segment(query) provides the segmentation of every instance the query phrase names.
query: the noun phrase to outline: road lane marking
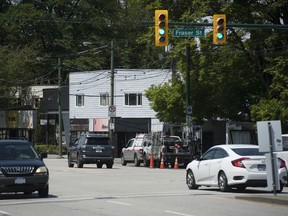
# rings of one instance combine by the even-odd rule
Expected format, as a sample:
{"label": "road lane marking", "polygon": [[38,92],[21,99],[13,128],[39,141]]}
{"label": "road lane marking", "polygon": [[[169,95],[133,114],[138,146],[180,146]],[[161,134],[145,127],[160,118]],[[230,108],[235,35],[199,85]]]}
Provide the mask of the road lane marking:
{"label": "road lane marking", "polygon": [[166,213],[178,215],[185,216],[193,216],[195,215],[186,214],[178,212],[171,211],[167,210],[163,211]]}
{"label": "road lane marking", "polygon": [[0,210],[0,216],[9,216],[10,214],[6,212]]}
{"label": "road lane marking", "polygon": [[114,201],[106,201],[110,203],[122,205],[131,206],[131,204],[130,203],[126,203]]}

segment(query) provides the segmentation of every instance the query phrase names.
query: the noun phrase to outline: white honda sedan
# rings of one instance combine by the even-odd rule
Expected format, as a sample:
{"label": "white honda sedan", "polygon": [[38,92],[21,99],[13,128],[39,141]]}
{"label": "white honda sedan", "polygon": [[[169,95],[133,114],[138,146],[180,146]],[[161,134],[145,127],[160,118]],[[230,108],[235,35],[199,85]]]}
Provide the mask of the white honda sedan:
{"label": "white honda sedan", "polygon": [[[199,186],[218,186],[221,192],[229,191],[233,187],[243,191],[247,187],[267,187],[266,167],[264,154],[259,152],[259,147],[255,145],[243,144],[231,144],[229,145],[218,145],[212,147],[204,153],[202,157],[194,160],[187,165],[186,170],[186,183],[189,189],[198,189]],[[279,175],[280,183],[280,192],[283,190],[283,184],[287,184],[287,168],[285,163],[282,159],[278,158]]]}

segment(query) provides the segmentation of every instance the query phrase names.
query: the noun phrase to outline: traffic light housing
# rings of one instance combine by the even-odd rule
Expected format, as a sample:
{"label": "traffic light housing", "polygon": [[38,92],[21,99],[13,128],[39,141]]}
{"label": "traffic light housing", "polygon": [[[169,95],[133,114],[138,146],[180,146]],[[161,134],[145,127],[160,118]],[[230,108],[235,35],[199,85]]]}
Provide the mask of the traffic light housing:
{"label": "traffic light housing", "polygon": [[158,46],[168,46],[168,10],[155,10],[155,45]]}
{"label": "traffic light housing", "polygon": [[213,15],[213,43],[216,44],[225,44],[226,42],[226,15],[224,14],[217,14]]}

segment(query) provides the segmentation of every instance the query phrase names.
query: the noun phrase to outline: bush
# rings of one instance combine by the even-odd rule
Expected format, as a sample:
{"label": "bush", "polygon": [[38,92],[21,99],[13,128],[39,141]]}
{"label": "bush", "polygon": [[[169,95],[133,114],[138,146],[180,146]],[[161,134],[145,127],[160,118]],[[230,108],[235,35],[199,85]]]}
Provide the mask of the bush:
{"label": "bush", "polygon": [[[59,147],[58,145],[46,144],[36,144],[35,146],[36,150],[40,153],[40,152],[44,152],[48,154],[59,154]],[[66,154],[67,151],[65,147],[62,146],[62,154]]]}

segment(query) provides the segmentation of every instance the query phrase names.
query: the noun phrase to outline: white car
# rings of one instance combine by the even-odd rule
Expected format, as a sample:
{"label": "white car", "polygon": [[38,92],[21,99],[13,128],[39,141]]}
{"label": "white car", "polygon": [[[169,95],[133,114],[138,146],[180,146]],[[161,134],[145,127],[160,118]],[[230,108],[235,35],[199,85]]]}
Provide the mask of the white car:
{"label": "white car", "polygon": [[[233,187],[243,191],[247,187],[267,187],[267,179],[265,158],[264,154],[259,152],[259,147],[255,145],[243,144],[232,144],[230,145],[218,145],[212,147],[204,153],[202,157],[194,160],[187,165],[186,170],[186,183],[189,189],[196,189],[200,186],[218,186],[221,192],[229,191]],[[280,192],[282,191],[283,185],[287,183],[287,168],[284,160],[278,158],[279,175],[280,183]]]}
{"label": "white car", "polygon": [[144,147],[146,146],[149,139],[149,136],[146,134],[139,134],[134,138],[130,139],[127,144],[123,149],[122,147],[121,158],[121,164],[124,166],[128,165],[126,164],[129,163],[134,163],[135,166],[140,166],[140,164],[144,162],[143,157]]}

